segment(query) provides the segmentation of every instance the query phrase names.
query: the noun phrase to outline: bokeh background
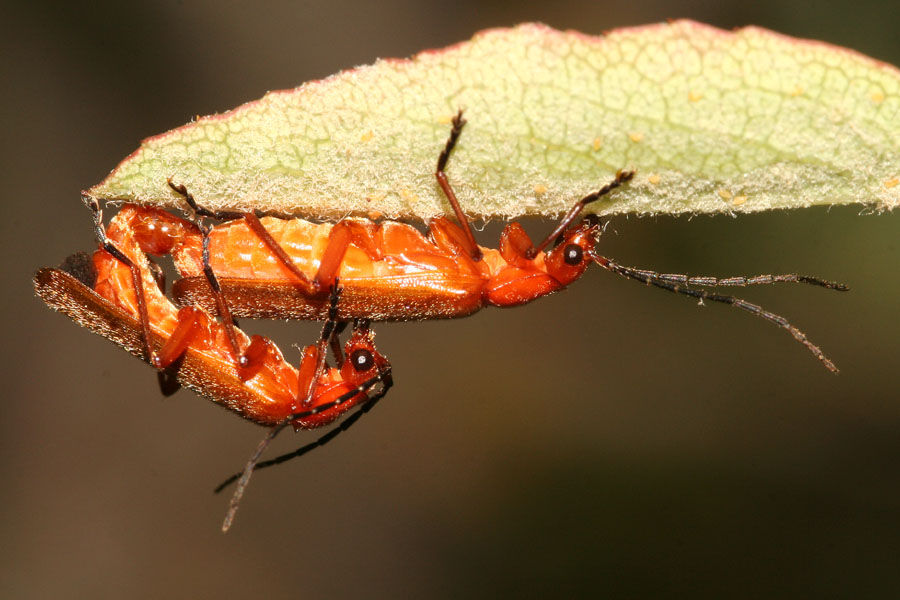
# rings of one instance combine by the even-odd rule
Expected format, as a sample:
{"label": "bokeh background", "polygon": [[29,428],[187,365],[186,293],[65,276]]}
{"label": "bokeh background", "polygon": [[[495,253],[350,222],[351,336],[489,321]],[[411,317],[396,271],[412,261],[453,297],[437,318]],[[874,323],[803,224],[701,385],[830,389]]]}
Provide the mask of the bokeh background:
{"label": "bokeh background", "polygon": [[[3,417],[0,421],[0,597],[155,597],[454,598],[554,595],[616,597],[891,597],[900,586],[900,397],[896,362],[900,352],[900,213],[863,217],[858,207],[730,217],[615,219],[601,248],[624,263],[665,271],[724,275],[800,271],[850,283],[851,294],[791,286],[749,290],[744,296],[792,319],[843,368],[833,377],[781,330],[727,307],[705,306],[596,271],[565,292],[518,310],[488,310],[463,321],[379,326],[379,346],[393,361],[398,387],[352,431],[316,453],[255,477],[231,534],[218,532],[228,498],[211,494],[216,483],[242,465],[264,432],[186,391],[163,400],[151,368],[45,308],[33,295],[30,278],[37,267],[57,264],[69,253],[94,247],[89,218],[77,192],[98,181],[143,138],[248,100],[381,57],[398,57],[464,40],[480,29],[532,20],[591,33],[685,16],[727,28],[753,23],[799,37],[822,39],[900,65],[895,7],[879,0],[834,1],[504,2],[209,2],[157,0],[150,2],[4,2],[0,16],[2,220]],[[317,324],[247,323],[288,345],[314,338]],[[311,437],[284,435],[275,450],[286,451]],[[484,241],[495,240],[499,229],[487,228]]]}

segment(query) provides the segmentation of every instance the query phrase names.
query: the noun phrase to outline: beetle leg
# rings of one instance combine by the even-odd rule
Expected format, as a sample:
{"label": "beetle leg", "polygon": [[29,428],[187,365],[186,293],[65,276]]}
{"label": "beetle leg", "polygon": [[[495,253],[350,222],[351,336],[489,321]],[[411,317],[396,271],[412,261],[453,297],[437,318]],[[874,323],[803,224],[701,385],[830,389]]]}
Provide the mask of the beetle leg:
{"label": "beetle leg", "polygon": [[344,358],[340,340],[339,337],[343,332],[348,324],[346,321],[341,321],[336,323],[334,334],[330,340],[330,347],[335,364],[340,365],[344,363]]}
{"label": "beetle leg", "polygon": [[212,211],[198,204],[184,184],[175,184],[171,177],[166,181],[172,190],[183,197],[197,217],[206,217],[225,221],[243,218],[247,213],[235,211]]}
{"label": "beetle leg", "polygon": [[[360,223],[352,221],[340,221],[332,229],[315,278],[310,278],[300,269],[281,245],[264,226],[257,215],[253,213],[222,211],[211,211],[199,205],[183,184],[175,184],[171,179],[167,182],[171,188],[184,197],[196,216],[210,217],[221,220],[243,219],[247,226],[294,276],[297,284],[308,297],[319,297],[332,287],[348,247],[351,243],[364,250],[372,260],[380,260],[383,256],[380,248],[374,240],[373,231]],[[204,268],[208,267],[208,260],[204,259]],[[208,237],[208,228],[204,233],[204,237]],[[204,228],[197,222],[202,232]],[[214,293],[218,291],[213,285]]]}
{"label": "beetle leg", "polygon": [[527,258],[532,259],[540,252],[542,251],[572,224],[586,206],[602,198],[618,187],[632,179],[635,174],[634,170],[619,170],[616,174],[615,179],[608,183],[598,190],[589,194],[576,202],[560,221],[555,229],[539,244],[530,248],[525,254]]}
{"label": "beetle leg", "polygon": [[330,306],[327,319],[324,324],[319,341],[314,345],[308,346],[304,351],[298,370],[298,386],[297,401],[300,406],[307,407],[311,404],[315,394],[317,383],[322,376],[326,367],[326,349],[333,344],[337,334],[337,313],[341,290],[338,280],[336,278],[330,296]]}
{"label": "beetle leg", "polygon": [[163,345],[151,360],[151,364],[159,370],[157,374],[160,390],[164,396],[170,396],[182,388],[175,375],[177,368],[169,369],[181,359],[201,326],[202,310],[196,306],[187,306],[179,310],[175,329]]}
{"label": "beetle leg", "polygon": [[373,260],[382,260],[383,254],[374,238],[373,229],[359,222],[346,220],[339,222],[332,227],[327,244],[323,253],[315,276],[311,279],[300,270],[278,241],[274,239],[256,215],[248,214],[244,218],[248,226],[281,262],[297,278],[296,282],[308,297],[320,297],[334,285],[348,247],[352,244],[363,250]]}
{"label": "beetle leg", "polygon": [[296,283],[308,297],[320,297],[334,285],[348,247],[352,244],[363,250],[371,260],[379,260],[383,259],[383,253],[374,238],[374,228],[359,222],[347,220],[340,221],[332,227],[327,244],[323,253],[315,276],[311,279],[300,269],[281,245],[268,231],[256,215],[245,213],[244,217],[248,226],[280,261],[296,278]]}
{"label": "beetle leg", "polygon": [[499,245],[499,249],[502,257],[509,265],[527,269],[534,268],[532,261],[533,257],[529,255],[530,249],[534,248],[533,242],[519,222],[514,221],[508,224],[501,233]]}
{"label": "beetle leg", "polygon": [[[167,374],[169,368],[183,357],[185,353],[192,345],[196,336],[206,330],[211,318],[199,307],[195,305],[179,308],[175,329],[157,353],[152,363],[160,372],[160,386],[164,395],[172,395],[179,387],[172,388]],[[270,351],[275,347],[271,341],[259,335],[252,335],[249,343],[244,350],[242,356],[245,364],[238,364],[238,375],[243,382],[254,377],[265,364]]]}
{"label": "beetle leg", "polygon": [[235,331],[237,324],[233,318],[216,276],[209,262],[209,228],[198,223],[202,236],[204,273],[213,293],[218,313],[222,320],[233,358],[241,369],[250,366],[249,360],[239,345]]}
{"label": "beetle leg", "polygon": [[265,228],[257,216],[251,213],[244,213],[243,217],[248,226],[260,239],[279,260],[296,278],[296,282],[302,289],[307,296],[313,297],[321,295],[323,288],[317,280],[311,280],[294,262],[279,243],[271,235]]}
{"label": "beetle leg", "polygon": [[82,196],[82,200],[91,211],[93,216],[95,233],[100,247],[128,267],[131,273],[132,281],[135,291],[139,317],[142,333],[142,342],[144,349],[145,356],[154,366],[157,359],[156,355],[151,347],[150,341],[151,331],[148,311],[143,286],[143,280],[139,266],[115,245],[106,235],[102,220],[102,211],[97,200],[87,196]]}
{"label": "beetle leg", "polygon": [[[321,293],[319,286],[300,270],[280,245],[265,228],[255,214],[247,212],[217,211],[211,211],[199,205],[184,185],[174,183],[171,178],[167,182],[172,190],[184,197],[194,214],[196,223],[204,235],[204,241],[208,236],[209,228],[204,228],[199,222],[199,217],[206,217],[221,220],[232,220],[243,219],[247,225],[290,271],[297,278],[297,282],[308,296],[315,296]],[[204,266],[205,270],[209,264],[205,257]],[[214,293],[218,293],[217,284],[213,287]]]}
{"label": "beetle leg", "polygon": [[201,324],[202,310],[196,306],[185,306],[178,311],[176,327],[170,336],[156,354],[152,362],[153,366],[159,369],[164,369],[181,357],[190,345],[196,332]]}
{"label": "beetle leg", "polygon": [[471,224],[463,211],[446,175],[445,170],[449,157],[458,140],[461,132],[466,122],[464,118],[462,109],[453,117],[451,132],[444,148],[439,156],[435,173],[436,178],[447,199],[451,205],[458,220],[463,229],[469,255],[475,261],[480,261],[483,255],[481,250],[477,244],[472,229]]}
{"label": "beetle leg", "polygon": [[174,394],[181,389],[181,385],[177,378],[177,367],[173,367],[158,371],[157,372],[158,383],[162,396],[168,397]]}

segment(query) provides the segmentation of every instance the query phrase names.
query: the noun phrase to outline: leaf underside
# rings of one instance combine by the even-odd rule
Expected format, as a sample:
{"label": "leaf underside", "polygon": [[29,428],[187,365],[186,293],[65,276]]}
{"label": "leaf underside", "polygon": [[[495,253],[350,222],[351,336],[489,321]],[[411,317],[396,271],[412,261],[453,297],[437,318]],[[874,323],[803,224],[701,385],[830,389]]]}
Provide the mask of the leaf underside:
{"label": "leaf underside", "polygon": [[185,204],[166,184],[167,179],[186,185],[201,204],[215,210],[260,210],[275,214],[330,219],[351,215],[425,219],[451,211],[434,178],[435,162],[449,134],[451,117],[462,107],[468,122],[446,170],[467,214],[486,219],[534,215],[555,216],[607,181],[621,168],[637,169],[635,180],[592,208],[596,213],[681,214],[754,212],[768,209],[858,203],[879,211],[900,205],[900,70],[856,53],[822,43],[794,39],[752,26],[731,33],[690,21],[617,30],[599,38],[533,24],[482,32],[466,43],[421,53],[410,60],[383,60],[287,91],[275,92],[224,114],[209,116],[147,140],[88,194],[96,198],[176,208]]}

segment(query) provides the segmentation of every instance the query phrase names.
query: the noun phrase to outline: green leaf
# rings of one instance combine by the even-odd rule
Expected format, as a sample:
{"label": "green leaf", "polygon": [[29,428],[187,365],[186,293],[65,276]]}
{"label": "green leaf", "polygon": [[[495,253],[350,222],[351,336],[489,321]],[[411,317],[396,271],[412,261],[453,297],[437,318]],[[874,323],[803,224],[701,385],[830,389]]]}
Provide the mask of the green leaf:
{"label": "green leaf", "polygon": [[432,174],[456,110],[464,107],[467,124],[447,171],[467,214],[487,218],[509,218],[527,214],[556,215],[611,178],[619,168],[637,168],[636,180],[596,207],[596,212],[657,214],[743,212],[826,204],[860,203],[881,210],[900,205],[900,71],[846,49],[791,38],[751,26],[733,33],[688,21],[617,30],[599,38],[530,24],[482,32],[466,43],[420,54],[409,60],[383,60],[287,91],[274,92],[225,114],[210,116],[147,140],[89,193],[96,198],[177,207],[184,202],[166,186],[167,177],[185,185],[203,205],[214,209],[259,210],[308,217],[335,218],[350,214],[427,218],[450,210]]}

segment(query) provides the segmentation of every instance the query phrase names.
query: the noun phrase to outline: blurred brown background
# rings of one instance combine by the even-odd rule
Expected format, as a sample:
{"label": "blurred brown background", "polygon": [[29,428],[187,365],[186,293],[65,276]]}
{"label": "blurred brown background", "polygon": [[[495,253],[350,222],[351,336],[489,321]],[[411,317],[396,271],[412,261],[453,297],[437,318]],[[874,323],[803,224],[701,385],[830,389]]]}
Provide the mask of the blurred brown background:
{"label": "blurred brown background", "polygon": [[[488,310],[463,321],[379,326],[379,346],[393,361],[398,386],[355,430],[306,458],[256,476],[231,534],[218,532],[228,499],[210,493],[216,483],[242,465],[264,432],[186,391],[163,400],[150,368],[44,307],[31,293],[31,273],[93,243],[88,213],[77,192],[98,181],[145,136],[344,68],[464,40],[480,29],[532,20],[590,33],[684,16],[727,28],[753,24],[846,46],[894,64],[900,63],[894,8],[878,0],[822,3],[756,2],[451,2],[219,2],[4,3],[2,10],[3,252],[3,403],[0,597],[11,598],[84,597],[501,597],[549,592],[610,597],[887,597],[900,583],[900,400],[897,384],[900,214],[861,216],[857,207],[727,218],[615,220],[601,250],[627,264],[668,271],[724,275],[798,271],[850,283],[851,294],[791,286],[747,291],[746,297],[792,319],[843,368],[835,377],[781,330],[725,306],[702,307],[596,270],[566,292],[514,311]],[[315,337],[318,325],[247,323],[248,328],[275,336],[287,347]],[[284,435],[276,450],[286,451],[311,437]]]}

